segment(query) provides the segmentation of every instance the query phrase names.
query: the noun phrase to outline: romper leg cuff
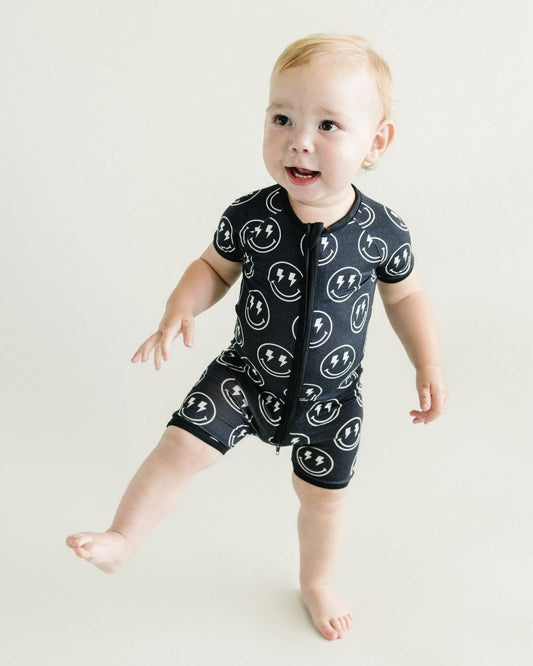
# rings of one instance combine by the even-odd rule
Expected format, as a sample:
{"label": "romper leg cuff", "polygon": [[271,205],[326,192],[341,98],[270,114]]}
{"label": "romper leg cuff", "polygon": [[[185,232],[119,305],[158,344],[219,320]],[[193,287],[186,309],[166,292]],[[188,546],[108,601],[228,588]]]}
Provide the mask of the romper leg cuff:
{"label": "romper leg cuff", "polygon": [[293,467],[293,471],[296,476],[309,484],[327,489],[341,489],[347,487],[350,482],[351,476],[347,481],[332,482],[309,476],[294,466]]}
{"label": "romper leg cuff", "polygon": [[175,426],[188,432],[207,444],[214,448],[223,454],[227,453],[230,448],[194,424],[176,415],[167,423],[167,426]]}

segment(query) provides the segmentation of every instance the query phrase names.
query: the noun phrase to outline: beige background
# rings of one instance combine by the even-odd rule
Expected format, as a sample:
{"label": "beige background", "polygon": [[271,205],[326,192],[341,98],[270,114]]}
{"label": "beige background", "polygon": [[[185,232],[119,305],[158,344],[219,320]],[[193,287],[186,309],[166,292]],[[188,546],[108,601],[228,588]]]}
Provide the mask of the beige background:
{"label": "beige background", "polygon": [[[531,202],[531,53],[526,50],[532,27],[527,1],[468,0],[464,2],[352,0],[186,2],[4,0],[0,8],[1,356],[1,436],[0,660],[11,666],[113,665],[358,664],[365,666],[526,666],[532,657],[531,434]],[[232,336],[234,292],[197,322],[197,345],[192,351],[175,344],[171,362],[160,372],[128,364],[135,347],[157,326],[166,297],[187,264],[209,243],[220,214],[234,197],[270,183],[261,160],[261,133],[270,67],[282,48],[293,39],[318,30],[347,30],[368,36],[392,65],[398,138],[378,170],[355,181],[364,192],[393,206],[410,224],[419,269],[433,301],[441,333],[451,400],[443,419],[427,428],[411,426],[407,411],[416,405],[412,371],[377,304],[371,329],[365,373],[366,420],[362,447],[349,499],[347,535],[337,578],[357,620],[349,638],[330,645],[315,633],[297,599],[296,502],[290,486],[290,458],[250,438],[196,482],[184,500],[121,572],[111,578],[75,559],[64,545],[65,534],[82,529],[105,529],[128,479],[155,443],[166,420],[205,365]]]}

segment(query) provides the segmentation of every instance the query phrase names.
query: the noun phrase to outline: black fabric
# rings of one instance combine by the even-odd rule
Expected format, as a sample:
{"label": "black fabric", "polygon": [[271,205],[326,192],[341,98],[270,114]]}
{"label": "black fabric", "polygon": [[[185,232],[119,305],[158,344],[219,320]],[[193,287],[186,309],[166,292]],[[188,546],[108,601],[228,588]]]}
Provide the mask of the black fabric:
{"label": "black fabric", "polygon": [[243,271],[234,337],[229,346],[213,361],[169,423],[175,425],[191,424],[206,434],[202,440],[230,448],[249,433],[277,446],[293,445],[294,473],[311,483],[331,488],[346,486],[353,473],[362,424],[361,365],[377,279],[393,283],[406,278],[414,268],[409,233],[403,221],[390,209],[357,192],[354,203],[347,215],[326,229],[322,224],[302,224],[291,208],[286,191],[277,184],[238,199],[225,211],[214,237],[215,249],[228,260],[243,262]]}

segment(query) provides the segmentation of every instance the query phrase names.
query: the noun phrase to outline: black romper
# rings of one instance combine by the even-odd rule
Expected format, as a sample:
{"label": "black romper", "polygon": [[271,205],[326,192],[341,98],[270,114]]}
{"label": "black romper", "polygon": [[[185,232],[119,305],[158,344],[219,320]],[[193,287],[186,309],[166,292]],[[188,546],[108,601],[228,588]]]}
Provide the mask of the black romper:
{"label": "black romper", "polygon": [[303,224],[292,210],[286,190],[277,184],[237,199],[223,214],[214,238],[214,247],[225,259],[242,262],[243,270],[234,336],[229,346],[211,363],[168,423],[185,429],[224,453],[249,433],[276,447],[292,445],[292,460],[295,474],[309,483],[326,488],[346,487],[354,471],[362,424],[361,365],[377,279],[393,284],[409,276],[414,266],[409,233],[404,223],[393,211],[356,191],[355,201],[347,215],[325,229],[322,223]]}

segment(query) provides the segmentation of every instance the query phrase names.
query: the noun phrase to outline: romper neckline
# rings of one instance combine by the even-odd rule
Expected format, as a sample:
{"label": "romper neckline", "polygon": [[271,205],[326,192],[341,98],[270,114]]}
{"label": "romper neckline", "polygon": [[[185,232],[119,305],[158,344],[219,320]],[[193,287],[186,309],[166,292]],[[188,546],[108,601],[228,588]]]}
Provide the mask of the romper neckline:
{"label": "romper neckline", "polygon": [[[355,194],[354,202],[348,212],[342,217],[327,227],[323,227],[323,233],[332,233],[342,228],[354,220],[356,214],[361,204],[362,196],[358,189],[352,184]],[[319,219],[314,223],[304,223],[297,215],[294,211],[290,203],[287,191],[280,185],[280,192],[283,202],[283,207],[290,221],[295,225],[301,229],[316,224],[323,224]]]}

